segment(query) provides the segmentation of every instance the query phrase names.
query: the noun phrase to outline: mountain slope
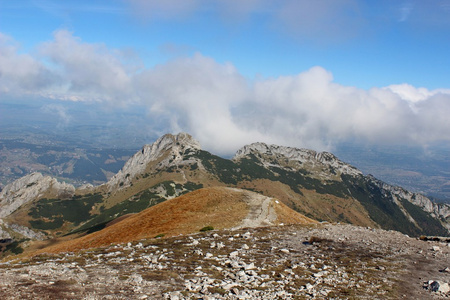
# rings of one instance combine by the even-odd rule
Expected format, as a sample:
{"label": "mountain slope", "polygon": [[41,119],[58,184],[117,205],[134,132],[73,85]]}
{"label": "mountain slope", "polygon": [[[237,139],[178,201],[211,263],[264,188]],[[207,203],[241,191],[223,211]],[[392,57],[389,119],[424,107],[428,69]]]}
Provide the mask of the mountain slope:
{"label": "mountain slope", "polygon": [[[166,134],[150,145],[146,145],[126,162],[123,168],[107,183],[100,186],[79,188],[69,193],[50,193],[50,186],[36,194],[22,192],[34,187],[23,183],[14,195],[31,195],[15,203],[0,195],[0,211],[7,211],[0,226],[5,232],[12,226],[21,226],[21,232],[32,230],[49,238],[76,232],[93,232],[104,228],[110,221],[130,213],[137,213],[154,205],[204,187],[232,187],[250,190],[277,199],[294,210],[310,218],[321,221],[342,222],[363,226],[396,230],[412,236],[427,235],[449,235],[450,221],[450,205],[434,203],[422,195],[411,193],[399,187],[394,187],[376,179],[341,161],[331,153],[258,143],[245,146],[238,151],[232,160],[222,158],[201,149],[199,143],[185,132],[177,135]],[[25,234],[18,234],[16,238],[30,238]]]}
{"label": "mountain slope", "polygon": [[152,237],[159,235],[170,236],[193,233],[207,226],[211,226],[215,229],[223,229],[251,227],[284,224],[313,224],[317,222],[295,212],[277,200],[252,192],[233,188],[215,187],[201,189],[156,205],[134,215],[128,217],[104,229],[74,240],[43,249],[39,252],[50,252],[71,251],[108,245],[112,243],[124,243]]}
{"label": "mountain slope", "polygon": [[[322,195],[318,201],[328,207],[324,195],[334,196],[348,201],[352,199],[357,202],[356,206],[362,206],[372,221],[385,229],[394,229],[415,236],[422,234],[437,235],[448,235],[449,231],[444,226],[450,224],[450,206],[434,203],[422,195],[408,192],[398,187],[394,187],[376,179],[372,175],[365,176],[360,171],[336,158],[333,154],[325,152],[319,153],[311,150],[256,143],[244,147],[238,151],[233,160],[240,163],[250,160],[272,172],[264,177],[271,179],[271,175],[276,175],[279,181],[288,185],[299,193],[305,193],[302,189],[313,190]],[[336,206],[331,204],[331,210],[335,210]],[[305,213],[304,209],[298,208],[300,212]],[[329,218],[333,218],[333,214],[329,214]],[[350,221],[347,217],[346,221]]]}

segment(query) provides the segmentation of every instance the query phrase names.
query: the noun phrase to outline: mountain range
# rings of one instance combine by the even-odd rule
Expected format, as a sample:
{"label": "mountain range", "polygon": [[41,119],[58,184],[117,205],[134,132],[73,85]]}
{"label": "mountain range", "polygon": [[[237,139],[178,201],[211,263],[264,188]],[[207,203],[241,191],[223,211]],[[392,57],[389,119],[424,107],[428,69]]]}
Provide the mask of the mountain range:
{"label": "mountain range", "polygon": [[[181,133],[176,135],[166,134],[152,144],[146,145],[126,162],[122,169],[107,182],[97,186],[87,184],[78,188],[39,173],[31,173],[5,186],[0,194],[0,245],[8,252],[18,253],[26,249],[36,249],[48,246],[74,249],[73,243],[78,244],[77,248],[158,236],[170,236],[198,231],[203,228],[238,228],[242,226],[254,227],[271,224],[290,223],[338,222],[397,231],[413,236],[448,236],[450,228],[450,205],[438,204],[420,194],[410,192],[400,187],[389,185],[343,162],[331,153],[260,143],[247,145],[238,150],[233,159],[225,159],[203,150],[198,142],[188,134]],[[263,219],[256,211],[268,212]],[[134,233],[130,229],[135,227],[143,229]]]}

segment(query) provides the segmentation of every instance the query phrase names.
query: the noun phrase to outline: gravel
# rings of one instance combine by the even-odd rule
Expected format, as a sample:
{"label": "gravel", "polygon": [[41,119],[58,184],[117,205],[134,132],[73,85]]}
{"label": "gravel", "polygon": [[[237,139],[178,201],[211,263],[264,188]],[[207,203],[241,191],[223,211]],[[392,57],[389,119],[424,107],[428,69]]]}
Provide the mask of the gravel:
{"label": "gravel", "polygon": [[127,244],[87,250],[77,253],[44,254],[30,258],[18,258],[0,263],[0,299],[350,299],[450,299],[448,288],[450,281],[450,247],[447,242],[425,241],[409,237],[398,232],[336,224],[319,224],[307,226],[292,225],[205,232],[192,235],[161,239],[143,240]]}

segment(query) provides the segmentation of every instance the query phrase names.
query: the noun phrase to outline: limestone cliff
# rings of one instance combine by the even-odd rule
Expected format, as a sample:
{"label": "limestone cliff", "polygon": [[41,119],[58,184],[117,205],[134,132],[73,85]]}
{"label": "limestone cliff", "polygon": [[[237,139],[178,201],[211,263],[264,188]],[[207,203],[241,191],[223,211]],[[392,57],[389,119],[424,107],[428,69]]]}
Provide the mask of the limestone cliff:
{"label": "limestone cliff", "polygon": [[337,157],[330,153],[326,152],[317,152],[313,150],[273,145],[269,145],[262,143],[252,143],[254,144],[247,145],[238,150],[233,159],[235,161],[239,161],[240,159],[249,155],[256,155],[265,167],[270,166],[275,166],[290,170],[294,169],[298,170],[302,169],[314,171],[310,173],[315,177],[326,179],[338,179],[341,174],[356,176],[357,175],[362,175],[362,172],[354,167],[339,160]]}
{"label": "limestone cliff", "polygon": [[161,137],[152,144],[146,145],[128,160],[120,171],[108,181],[107,186],[109,191],[111,191],[129,186],[136,176],[145,172],[149,165],[155,165],[156,169],[162,170],[170,166],[182,164],[183,162],[187,164],[191,162],[185,159],[185,155],[191,151],[200,150],[201,148],[199,142],[194,139],[188,133],[180,133],[176,135],[168,134]]}
{"label": "limestone cliff", "polygon": [[75,188],[73,185],[61,182],[54,178],[49,176],[44,176],[40,173],[35,172],[25,176],[5,186],[0,195],[0,218],[3,218],[9,215],[23,205],[31,201],[36,200],[45,195],[56,197],[66,197],[71,196],[75,193]]}

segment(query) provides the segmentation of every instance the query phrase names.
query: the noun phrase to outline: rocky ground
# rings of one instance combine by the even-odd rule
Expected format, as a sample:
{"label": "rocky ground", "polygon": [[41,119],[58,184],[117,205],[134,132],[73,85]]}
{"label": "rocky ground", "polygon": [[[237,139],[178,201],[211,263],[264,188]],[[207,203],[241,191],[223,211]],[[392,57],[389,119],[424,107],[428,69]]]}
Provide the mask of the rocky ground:
{"label": "rocky ground", "polygon": [[0,299],[7,299],[403,299],[450,299],[450,247],[447,242],[427,241],[411,238],[397,232],[343,225],[319,224],[307,226],[295,225],[206,232],[193,235],[149,240],[88,250],[77,253],[48,254],[6,261],[0,264]]}

